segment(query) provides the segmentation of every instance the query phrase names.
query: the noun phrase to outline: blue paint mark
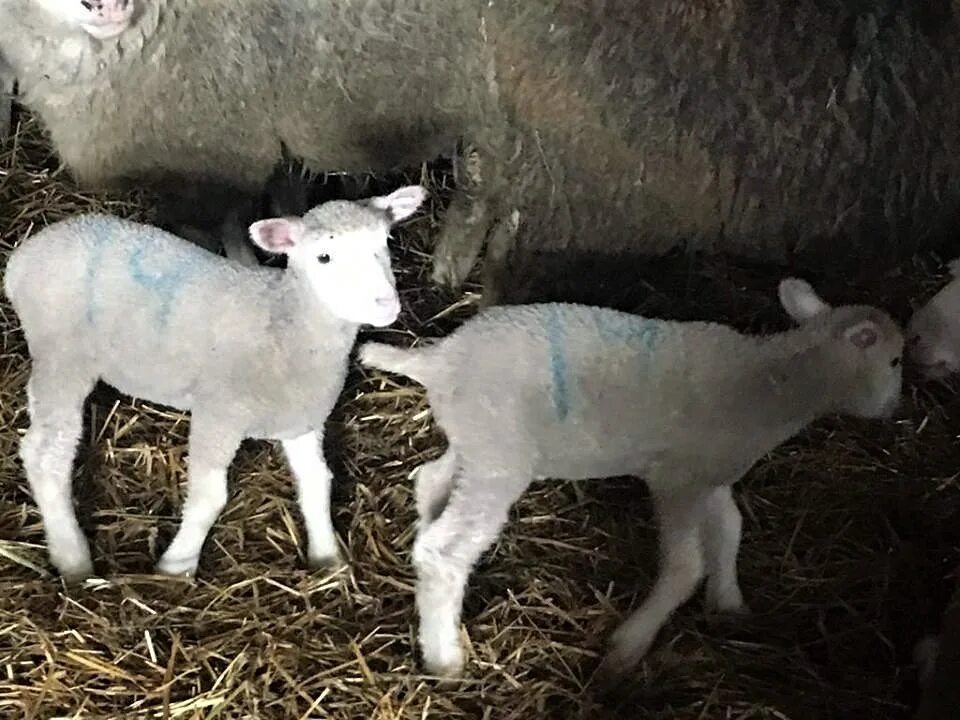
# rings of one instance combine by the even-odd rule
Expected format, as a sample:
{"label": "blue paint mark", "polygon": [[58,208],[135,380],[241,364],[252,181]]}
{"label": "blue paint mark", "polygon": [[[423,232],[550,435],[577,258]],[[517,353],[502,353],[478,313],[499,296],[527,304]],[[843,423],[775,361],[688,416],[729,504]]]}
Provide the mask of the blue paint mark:
{"label": "blue paint mark", "polygon": [[87,261],[85,277],[86,318],[89,324],[93,325],[96,313],[95,296],[97,273],[102,263],[105,246],[112,236],[114,227],[112,223],[98,221],[90,225],[93,235],[92,251]]}
{"label": "blue paint mark", "polygon": [[131,277],[142,286],[150,290],[157,296],[159,304],[157,321],[161,328],[166,326],[172,304],[183,283],[192,273],[193,267],[190,256],[184,256],[175,262],[171,267],[154,271],[147,271],[143,265],[143,255],[146,248],[142,243],[133,248],[129,258],[129,268]]}
{"label": "blue paint mark", "polygon": [[605,312],[597,314],[597,327],[604,341],[624,343],[628,345],[640,344],[649,352],[653,351],[665,328],[664,321],[623,314]]}
{"label": "blue paint mark", "polygon": [[546,319],[546,331],[550,352],[550,357],[552,376],[552,395],[554,407],[558,417],[561,420],[565,419],[569,412],[569,395],[567,381],[567,360],[563,345],[563,329],[558,307],[550,307]]}

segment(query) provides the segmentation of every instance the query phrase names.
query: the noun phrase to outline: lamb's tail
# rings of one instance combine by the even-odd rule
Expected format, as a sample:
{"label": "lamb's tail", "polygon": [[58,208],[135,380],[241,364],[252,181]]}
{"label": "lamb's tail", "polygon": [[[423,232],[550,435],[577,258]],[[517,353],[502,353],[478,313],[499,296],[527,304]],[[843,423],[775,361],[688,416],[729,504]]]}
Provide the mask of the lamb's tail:
{"label": "lamb's tail", "polygon": [[366,342],[359,350],[359,361],[363,365],[406,376],[425,386],[438,375],[438,371],[429,355],[433,347],[410,349],[405,349],[377,342]]}

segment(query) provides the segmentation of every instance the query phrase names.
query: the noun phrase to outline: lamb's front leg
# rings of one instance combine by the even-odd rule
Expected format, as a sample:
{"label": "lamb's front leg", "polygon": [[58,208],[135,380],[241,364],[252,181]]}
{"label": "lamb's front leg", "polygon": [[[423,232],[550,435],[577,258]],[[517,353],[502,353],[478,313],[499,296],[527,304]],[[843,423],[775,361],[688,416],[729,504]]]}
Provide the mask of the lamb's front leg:
{"label": "lamb's front leg", "polygon": [[713,489],[705,498],[701,529],[706,565],[706,602],[709,610],[720,613],[747,614],[748,609],[744,602],[737,575],[737,559],[742,530],[742,517],[733,497],[730,485]]}
{"label": "lamb's front leg", "polygon": [[169,575],[193,575],[196,571],[202,547],[211,527],[227,503],[227,469],[241,441],[222,428],[199,417],[194,413],[190,431],[188,451],[188,486],[183,508],[181,525],[157,566],[158,572]]}
{"label": "lamb's front leg", "polygon": [[601,667],[601,673],[609,677],[616,677],[630,670],[645,656],[660,630],[676,609],[690,598],[705,575],[704,554],[701,539],[701,527],[706,493],[692,490],[677,492],[664,496],[654,496],[660,523],[660,544],[661,560],[659,574],[652,590],[644,602],[612,635],[611,648]]}
{"label": "lamb's front leg", "polygon": [[311,432],[291,440],[283,441],[283,447],[290,467],[296,479],[300,505],[306,527],[308,542],[307,556],[309,565],[314,568],[335,569],[343,564],[339,553],[336,535],[333,527],[330,502],[332,473],[324,460],[322,447],[323,435],[318,432]]}

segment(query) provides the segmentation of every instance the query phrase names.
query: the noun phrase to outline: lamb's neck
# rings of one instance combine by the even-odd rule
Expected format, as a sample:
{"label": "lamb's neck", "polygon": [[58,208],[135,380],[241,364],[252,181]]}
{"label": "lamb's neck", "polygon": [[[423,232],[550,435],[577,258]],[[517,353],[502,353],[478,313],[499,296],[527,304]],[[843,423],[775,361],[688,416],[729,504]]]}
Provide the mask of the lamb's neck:
{"label": "lamb's neck", "polygon": [[292,310],[290,316],[292,329],[301,334],[307,344],[313,347],[321,346],[331,351],[339,341],[349,349],[354,343],[360,325],[342,319],[333,314],[329,309],[316,295],[306,278],[294,268],[289,268],[281,272],[280,279],[282,302]]}
{"label": "lamb's neck", "polygon": [[841,378],[825,357],[824,333],[829,333],[829,329],[801,328],[764,341],[760,346],[760,362],[756,365],[755,392],[751,393],[756,398],[765,422],[800,428],[836,411],[840,407]]}

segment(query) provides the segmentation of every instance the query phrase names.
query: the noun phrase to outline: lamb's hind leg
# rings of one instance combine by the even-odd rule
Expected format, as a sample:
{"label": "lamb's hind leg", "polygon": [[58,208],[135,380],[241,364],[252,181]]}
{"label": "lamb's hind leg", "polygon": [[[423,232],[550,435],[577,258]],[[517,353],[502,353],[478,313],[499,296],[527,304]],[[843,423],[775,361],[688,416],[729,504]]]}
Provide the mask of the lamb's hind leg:
{"label": "lamb's hind leg", "polygon": [[419,619],[419,641],[427,671],[435,675],[451,676],[459,673],[463,665],[463,651],[460,645],[458,632],[464,592],[470,572],[482,553],[495,541],[507,519],[509,509],[529,483],[530,474],[521,472],[513,475],[486,473],[465,467],[444,509],[432,524],[418,532],[413,551],[413,560],[417,574],[416,600]]}
{"label": "lamb's hind leg", "polygon": [[428,526],[440,515],[449,499],[457,469],[458,459],[451,446],[439,457],[420,466],[414,471],[416,502],[420,524],[422,530]]}
{"label": "lamb's hind leg", "polygon": [[50,560],[64,579],[73,582],[94,574],[88,544],[79,526],[73,505],[71,485],[76,448],[82,432],[83,404],[96,381],[91,376],[78,372],[80,361],[74,358],[67,364],[60,365],[39,360],[36,354],[33,367],[27,386],[27,392],[30,426],[21,442],[20,454],[28,482],[41,515]]}
{"label": "lamb's hind leg", "polygon": [[227,469],[242,439],[240,435],[220,426],[195,411],[193,415],[189,437],[187,495],[184,502],[180,527],[158,564],[157,570],[161,573],[171,575],[193,575],[197,567],[202,546],[212,526],[227,502]]}

